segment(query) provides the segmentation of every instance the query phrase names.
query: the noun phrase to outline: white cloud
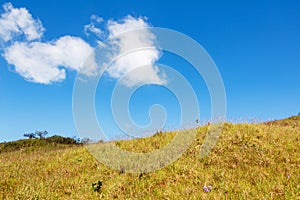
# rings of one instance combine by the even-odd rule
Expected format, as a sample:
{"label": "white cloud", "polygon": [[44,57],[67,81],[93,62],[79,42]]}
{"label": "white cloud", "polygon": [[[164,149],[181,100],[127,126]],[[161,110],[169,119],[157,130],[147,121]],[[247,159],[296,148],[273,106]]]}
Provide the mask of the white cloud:
{"label": "white cloud", "polygon": [[27,9],[23,8],[14,8],[11,3],[5,3],[3,6],[4,11],[1,15],[0,20],[0,38],[6,42],[12,39],[13,39],[14,36],[23,35],[25,36],[27,40],[31,41],[32,40],[39,39],[43,36],[44,29],[41,22],[38,20],[33,19],[32,15],[29,13]]}
{"label": "white cloud", "polygon": [[98,15],[93,14],[92,16],[91,14],[91,20],[92,20],[97,23],[103,22],[104,21],[102,17],[96,16]]}
{"label": "white cloud", "polygon": [[[145,83],[150,82],[160,84],[166,84],[167,80],[165,75],[160,72],[159,68],[155,66],[155,62],[160,58],[160,52],[155,43],[155,35],[151,32],[149,24],[147,24],[143,18],[134,18],[131,16],[127,16],[120,22],[113,21],[109,21],[107,26],[109,33],[108,39],[112,43],[113,49],[113,57],[118,55],[122,55],[112,64],[108,70],[109,75],[114,78],[120,78],[134,69],[134,73],[129,76],[127,76],[123,83],[130,87],[140,83]],[[144,67],[139,70],[135,70],[136,69],[140,67]],[[139,30],[138,31],[130,32],[127,31]],[[140,49],[145,47],[148,49]]]}
{"label": "white cloud", "polygon": [[161,72],[157,66],[146,66],[148,65],[141,67],[137,67],[133,69],[135,71],[130,71],[133,73],[130,73],[124,74],[124,76],[121,83],[129,87],[131,87],[138,84],[143,84],[147,83],[152,84],[156,84],[163,85],[167,83],[167,79],[166,75],[162,72]]}
{"label": "white cloud", "polygon": [[[39,20],[34,19],[26,8],[14,8],[10,2],[3,5],[4,12],[0,16],[0,38],[3,53],[2,55],[8,63],[14,66],[15,71],[29,81],[38,83],[47,84],[63,81],[66,77],[68,70],[77,71],[87,76],[95,76],[98,71],[92,46],[79,37],[65,36],[61,37],[50,42],[42,41],[44,28]],[[160,58],[160,52],[155,43],[155,37],[150,29],[150,25],[146,22],[145,18],[136,18],[128,16],[119,21],[105,21],[100,17],[92,14],[90,24],[84,26],[84,30],[87,36],[93,33],[97,38],[96,43],[102,45],[102,48],[107,48],[110,53],[104,60],[120,55],[123,55],[113,63],[107,71],[111,78],[119,79],[134,69],[134,71],[124,78],[122,83],[130,87],[140,83],[152,82],[159,84],[166,84],[166,77],[154,63]],[[138,29],[140,31],[127,34],[126,32],[130,31]],[[148,47],[144,49],[137,50],[142,47]],[[102,24],[102,28],[98,27]]]}
{"label": "white cloud", "polygon": [[102,22],[103,22],[103,18],[99,17],[95,15],[92,15],[90,19],[91,19],[91,20],[90,24],[85,25],[84,28],[84,34],[85,32],[86,36],[89,36],[91,32],[92,33],[101,38],[103,37],[104,33],[101,29],[96,27],[96,25]]}
{"label": "white cloud", "polygon": [[[87,58],[93,52],[93,48],[81,38],[69,36],[63,36],[51,42],[46,42],[36,41],[42,38],[44,29],[40,21],[33,19],[31,14],[24,8],[14,8],[10,2],[3,5],[4,11],[0,18],[0,37],[6,42],[10,41],[11,45],[4,43],[3,56],[9,64],[13,65],[16,72],[22,76],[27,80],[33,82],[45,84],[62,81],[66,78],[66,70],[68,69],[78,71],[88,76],[92,76],[96,74],[96,64],[94,59],[89,59],[89,65],[84,65],[84,68],[82,67],[84,62]],[[21,41],[17,41],[20,37],[18,36],[26,36]]]}
{"label": "white cloud", "polygon": [[28,80],[33,82],[45,84],[49,84],[53,82],[58,82],[64,80],[66,77],[66,73],[65,69],[71,69],[76,71],[81,70],[80,72],[85,74],[91,76],[95,74],[96,68],[95,62],[90,63],[87,68],[81,69],[82,64],[91,53],[93,49],[85,42],[79,38],[68,36],[64,36],[53,42],[49,43],[34,42],[30,43],[22,42],[16,42],[5,50],[4,57],[9,64],[14,65],[16,72]]}

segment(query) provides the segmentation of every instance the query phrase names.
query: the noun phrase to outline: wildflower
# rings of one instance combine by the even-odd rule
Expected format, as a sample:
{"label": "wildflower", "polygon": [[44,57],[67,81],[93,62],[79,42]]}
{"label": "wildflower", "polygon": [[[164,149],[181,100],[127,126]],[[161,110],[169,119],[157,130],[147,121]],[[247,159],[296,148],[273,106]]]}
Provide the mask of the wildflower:
{"label": "wildflower", "polygon": [[203,186],[203,190],[208,193],[209,192],[211,191],[205,186]]}
{"label": "wildflower", "polygon": [[203,188],[204,191],[208,193],[209,192],[212,190],[212,186],[210,184],[208,187],[204,185]]}

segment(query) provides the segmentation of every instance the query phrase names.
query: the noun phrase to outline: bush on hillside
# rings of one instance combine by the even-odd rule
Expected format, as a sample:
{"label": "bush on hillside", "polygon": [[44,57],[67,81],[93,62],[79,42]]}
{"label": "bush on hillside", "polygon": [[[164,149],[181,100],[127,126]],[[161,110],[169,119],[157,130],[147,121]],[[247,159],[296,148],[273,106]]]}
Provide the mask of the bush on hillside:
{"label": "bush on hillside", "polygon": [[78,142],[75,139],[67,137],[57,136],[59,135],[56,135],[49,137],[45,139],[48,142],[52,143],[65,144],[75,144]]}
{"label": "bush on hillside", "polygon": [[20,150],[24,149],[29,150],[29,151],[38,149],[51,146],[70,145],[78,144],[76,140],[72,138],[64,137],[56,135],[47,138],[39,139],[35,138],[29,139],[24,139],[16,141],[1,143],[0,144],[0,153],[3,152],[17,151]]}

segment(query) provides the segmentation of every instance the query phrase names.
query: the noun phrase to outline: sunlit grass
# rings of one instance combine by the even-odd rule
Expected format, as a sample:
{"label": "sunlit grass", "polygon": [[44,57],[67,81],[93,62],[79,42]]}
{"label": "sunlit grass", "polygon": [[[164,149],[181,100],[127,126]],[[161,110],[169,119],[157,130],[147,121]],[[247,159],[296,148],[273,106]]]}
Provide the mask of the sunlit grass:
{"label": "sunlit grass", "polygon": [[[99,162],[82,146],[46,146],[42,148],[34,148],[29,151],[25,149],[0,153],[0,199],[97,199],[101,198],[110,199],[114,198],[123,199],[129,198],[136,199],[268,199],[297,199],[300,195],[300,117],[294,117],[285,120],[262,124],[236,124],[226,123],[217,144],[209,156],[199,159],[199,152],[207,130],[206,126],[197,128],[197,135],[193,143],[180,159],[164,168],[148,173],[123,173],[105,166]],[[129,141],[120,141],[114,142],[120,147],[127,150],[137,152],[150,152],[161,148],[171,141],[175,133],[159,133],[152,137]],[[92,184],[102,182],[101,188],[98,192],[93,189]],[[204,191],[203,186],[212,186],[211,191]]]}

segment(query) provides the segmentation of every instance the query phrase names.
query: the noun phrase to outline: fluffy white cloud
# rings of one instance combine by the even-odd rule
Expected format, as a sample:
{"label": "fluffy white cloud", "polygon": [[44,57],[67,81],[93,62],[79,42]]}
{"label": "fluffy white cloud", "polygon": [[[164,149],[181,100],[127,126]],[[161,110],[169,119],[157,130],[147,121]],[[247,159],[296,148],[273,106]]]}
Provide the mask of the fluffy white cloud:
{"label": "fluffy white cloud", "polygon": [[[130,87],[140,83],[145,83],[150,82],[158,84],[166,84],[167,80],[165,75],[160,72],[159,68],[155,66],[155,62],[160,58],[160,52],[155,43],[155,35],[151,32],[150,27],[143,18],[134,18],[131,16],[126,16],[123,20],[119,22],[110,20],[107,25],[108,30],[109,34],[108,38],[111,43],[113,47],[112,53],[113,57],[117,55],[121,55],[110,67],[108,70],[109,75],[114,78],[120,78],[127,73],[133,70],[136,70],[130,76],[127,76],[123,83]],[[144,67],[138,70],[137,69],[140,67]],[[143,49],[145,47],[148,49]],[[132,31],[137,30],[139,31]]]}
{"label": "fluffy white cloud", "polygon": [[8,63],[14,65],[16,72],[25,78],[30,81],[40,83],[47,84],[64,80],[66,77],[66,73],[65,68],[75,70],[90,76],[95,74],[96,68],[96,63],[94,62],[90,63],[87,68],[81,69],[83,63],[93,50],[86,42],[79,38],[68,36],[64,36],[53,42],[49,43],[33,42],[29,43],[23,42],[16,42],[5,50],[4,57]]}
{"label": "fluffy white cloud", "polygon": [[[0,15],[0,42],[2,39],[3,56],[9,64],[13,65],[16,72],[22,76],[28,81],[45,84],[62,81],[66,78],[66,74],[68,70],[72,70],[77,71],[87,76],[95,76],[100,68],[97,69],[97,65],[95,61],[94,48],[82,39],[77,37],[68,36],[64,36],[50,42],[42,42],[44,28],[39,20],[34,19],[26,8],[14,8],[10,2],[3,5],[4,12]],[[91,33],[98,37],[96,43],[107,49],[109,53],[105,60],[113,58],[118,55],[122,55],[112,64],[108,70],[108,74],[113,78],[119,79],[133,70],[134,71],[125,77],[122,83],[130,87],[140,83],[144,83],[148,82],[162,84],[166,84],[166,77],[154,63],[160,58],[160,52],[155,43],[155,37],[150,29],[150,25],[146,22],[145,18],[136,18],[128,16],[119,21],[110,20],[106,21],[96,15],[92,15],[90,24],[84,26],[84,31],[88,37]],[[127,32],[138,29],[138,32]],[[147,47],[147,49],[139,49],[142,47]],[[100,29],[98,25],[104,25]]]}
{"label": "fluffy white cloud", "polygon": [[14,8],[11,3],[5,3],[3,6],[4,11],[1,15],[0,20],[0,38],[6,42],[10,40],[16,35],[23,35],[25,36],[27,40],[33,40],[41,38],[43,34],[44,30],[42,23],[38,20],[33,19],[32,15],[29,13],[27,9],[23,8]]}
{"label": "fluffy white cloud", "polygon": [[[40,21],[33,19],[31,14],[24,8],[14,8],[10,2],[3,5],[4,11],[0,18],[0,38],[6,42],[10,41],[10,45],[4,43],[3,56],[9,64],[13,65],[16,72],[22,76],[27,80],[33,82],[45,84],[62,81],[66,78],[66,70],[68,69],[78,71],[88,76],[92,76],[96,74],[96,64],[94,59],[89,59],[88,65],[83,65],[84,61],[92,54],[93,48],[81,38],[69,36],[63,36],[51,42],[43,42],[35,40],[42,38],[44,29]],[[18,36],[26,36],[21,41],[17,41],[20,37]]]}

